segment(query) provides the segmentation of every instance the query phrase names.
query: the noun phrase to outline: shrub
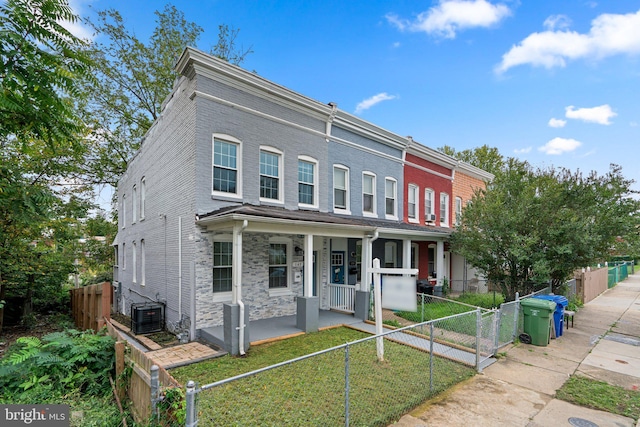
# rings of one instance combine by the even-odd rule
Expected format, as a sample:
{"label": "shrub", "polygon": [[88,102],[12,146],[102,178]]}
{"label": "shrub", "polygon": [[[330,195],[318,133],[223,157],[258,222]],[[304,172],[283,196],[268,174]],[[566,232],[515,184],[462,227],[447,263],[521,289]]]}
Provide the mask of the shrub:
{"label": "shrub", "polygon": [[491,293],[481,294],[465,293],[454,299],[460,302],[483,308],[490,309],[500,306],[504,301],[504,296],[500,293]]}

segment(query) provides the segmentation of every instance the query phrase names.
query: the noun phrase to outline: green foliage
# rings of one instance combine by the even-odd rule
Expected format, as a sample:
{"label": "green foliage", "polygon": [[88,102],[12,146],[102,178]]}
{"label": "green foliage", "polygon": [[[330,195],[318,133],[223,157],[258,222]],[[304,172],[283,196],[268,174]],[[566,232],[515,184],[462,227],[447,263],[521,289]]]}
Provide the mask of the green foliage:
{"label": "green foliage", "polygon": [[570,297],[568,301],[567,310],[573,311],[577,311],[584,306],[584,305],[583,301],[576,295],[574,295]]}
{"label": "green foliage", "polygon": [[562,387],[557,393],[556,397],[574,404],[625,416],[630,417],[637,421],[640,417],[640,392],[635,390],[631,390],[583,377],[576,376],[572,376]]}
{"label": "green foliage", "polygon": [[158,402],[157,406],[159,413],[159,423],[161,426],[172,427],[184,426],[186,421],[186,406],[185,393],[184,389],[177,387],[172,387],[163,390],[162,396],[162,400]]}
{"label": "green foliage", "polygon": [[500,293],[493,292],[491,293],[479,294],[469,293],[465,293],[453,299],[461,302],[478,307],[489,309],[498,307],[505,301],[504,296]]}
{"label": "green foliage", "polygon": [[398,320],[394,319],[386,319],[388,320],[383,320],[383,324],[388,325],[393,327],[398,328],[402,327],[401,323]]}
{"label": "green foliage", "polygon": [[0,387],[2,400],[13,399],[24,403],[37,401],[44,392],[61,394],[79,392],[89,395],[99,395],[111,391],[108,379],[114,365],[114,343],[112,338],[102,333],[96,334],[91,331],[80,332],[75,330],[47,334],[41,339],[34,337],[21,337],[8,349],[7,354],[0,362]]}

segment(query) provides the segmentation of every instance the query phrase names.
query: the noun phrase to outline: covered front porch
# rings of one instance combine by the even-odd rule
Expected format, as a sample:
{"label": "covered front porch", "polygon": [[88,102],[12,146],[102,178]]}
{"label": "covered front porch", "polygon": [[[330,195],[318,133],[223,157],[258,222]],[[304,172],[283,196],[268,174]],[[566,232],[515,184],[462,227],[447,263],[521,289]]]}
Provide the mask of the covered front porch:
{"label": "covered front porch", "polygon": [[[297,327],[297,315],[284,316],[250,321],[248,329],[250,345],[256,345],[264,342],[270,340],[303,334],[306,332]],[[319,329],[340,325],[351,325],[362,323],[362,319],[355,318],[353,314],[343,313],[335,311],[325,310],[319,310],[319,314],[318,325]],[[214,327],[204,328],[200,330],[201,338],[219,347],[224,348],[224,325]]]}

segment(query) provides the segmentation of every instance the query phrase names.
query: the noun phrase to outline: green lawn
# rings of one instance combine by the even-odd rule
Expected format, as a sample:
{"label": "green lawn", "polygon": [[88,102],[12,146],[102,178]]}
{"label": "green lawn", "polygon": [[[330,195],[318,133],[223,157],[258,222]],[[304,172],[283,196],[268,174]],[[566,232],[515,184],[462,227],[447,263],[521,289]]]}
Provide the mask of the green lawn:
{"label": "green lawn", "polygon": [[[202,392],[198,396],[199,426],[235,425],[322,426],[345,425],[345,349],[339,349],[312,358],[271,370]],[[429,367],[430,355],[407,346],[385,341],[385,360],[379,363],[376,356],[376,340],[370,340],[349,346],[349,408],[350,426],[386,426],[430,397],[475,374],[472,368],[440,358],[434,358],[433,390],[430,389]],[[202,385],[369,336],[363,333],[346,328],[338,328],[253,347],[245,358],[224,357],[172,370],[172,374],[183,384],[190,380],[195,380]]]}
{"label": "green lawn", "polygon": [[557,398],[578,405],[630,417],[637,421],[640,417],[640,391],[628,390],[617,386],[613,386],[603,382],[577,376],[572,376],[557,393]]}

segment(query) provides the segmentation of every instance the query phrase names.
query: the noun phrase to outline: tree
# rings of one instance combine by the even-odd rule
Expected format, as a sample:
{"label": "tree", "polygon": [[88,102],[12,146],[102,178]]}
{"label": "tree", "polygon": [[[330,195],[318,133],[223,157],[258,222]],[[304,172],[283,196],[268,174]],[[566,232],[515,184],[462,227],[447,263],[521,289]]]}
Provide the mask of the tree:
{"label": "tree", "polygon": [[452,249],[464,256],[470,264],[482,271],[492,283],[499,284],[506,299],[513,299],[516,292],[529,293],[537,284],[551,281],[554,291],[558,292],[574,270],[606,258],[620,236],[631,238],[638,232],[640,202],[632,197],[631,182],[624,178],[619,167],[614,164],[606,175],[600,176],[594,172],[585,177],[579,172],[573,173],[565,169],[534,170],[529,164],[510,158],[486,190],[477,191],[472,204],[466,207],[461,218],[461,225],[452,235]]}
{"label": "tree", "polygon": [[505,164],[505,160],[499,152],[497,148],[485,145],[473,149],[469,149],[461,151],[457,151],[452,147],[446,145],[437,149],[437,150],[465,162],[493,174],[499,173]]}
{"label": "tree", "polygon": [[[166,5],[163,11],[156,11],[156,26],[148,42],[143,42],[132,32],[126,28],[124,20],[118,11],[111,9],[99,12],[96,22],[88,22],[100,36],[106,37],[106,42],[95,42],[88,51],[96,66],[96,82],[88,81],[85,88],[89,100],[83,107],[85,119],[92,127],[94,147],[87,172],[95,183],[116,186],[119,177],[126,169],[127,164],[139,147],[143,137],[152,124],[160,116],[163,101],[169,95],[178,76],[173,67],[186,46],[195,46],[203,30],[200,26],[186,20],[183,13],[171,5]],[[218,41],[211,53],[237,65],[241,63],[251,51],[236,47],[236,40],[239,30],[220,24]]]}
{"label": "tree", "polygon": [[[8,288],[27,290],[35,283],[37,272],[49,271],[54,263],[46,263],[46,254],[51,252],[44,243],[52,230],[51,226],[61,209],[71,201],[70,195],[87,189],[81,185],[60,187],[69,183],[66,178],[76,171],[85,154],[84,127],[76,113],[73,100],[81,96],[77,84],[78,78],[90,79],[90,60],[83,53],[84,43],[64,28],[59,22],[76,20],[66,0],[8,0],[0,6],[1,58],[0,73],[0,300],[4,300]],[[4,313],[0,307],[0,331]]]}

